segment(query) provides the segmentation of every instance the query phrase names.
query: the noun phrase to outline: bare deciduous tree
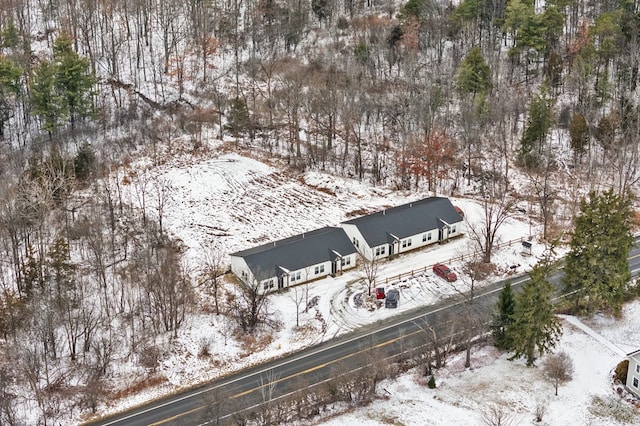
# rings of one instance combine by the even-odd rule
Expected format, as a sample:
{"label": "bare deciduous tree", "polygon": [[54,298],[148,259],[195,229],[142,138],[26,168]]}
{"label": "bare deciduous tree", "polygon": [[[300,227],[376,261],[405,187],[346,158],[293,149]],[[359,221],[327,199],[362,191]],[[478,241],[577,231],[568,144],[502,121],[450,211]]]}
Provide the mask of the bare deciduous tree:
{"label": "bare deciduous tree", "polygon": [[294,303],[296,307],[296,327],[299,327],[299,318],[302,304],[305,300],[305,289],[298,286],[296,286],[291,289],[291,294],[289,295],[291,299]]}
{"label": "bare deciduous tree", "polygon": [[202,283],[207,286],[214,298],[214,303],[216,315],[220,315],[219,295],[221,288],[221,279],[225,272],[226,265],[223,251],[217,248],[204,249],[204,270],[201,276]]}
{"label": "bare deciduous tree", "polygon": [[222,422],[222,412],[225,402],[228,398],[223,393],[219,387],[215,387],[207,392],[204,398],[205,399],[206,407],[203,412],[201,420],[203,424],[210,424],[215,426],[219,426]]}
{"label": "bare deciduous tree", "polygon": [[476,281],[485,279],[490,274],[491,270],[487,264],[479,261],[476,257],[476,252],[474,252],[473,257],[463,265],[463,270],[464,274],[460,280],[468,288],[461,288],[457,285],[454,285],[454,289],[465,299],[465,308],[462,312],[459,324],[463,329],[463,335],[465,350],[465,368],[471,368],[471,351],[474,337],[484,331],[486,321],[483,321],[480,313],[475,305],[475,289]]}
{"label": "bare deciduous tree", "polygon": [[490,264],[493,248],[498,235],[498,230],[511,215],[516,202],[515,198],[509,196],[509,187],[506,177],[497,172],[494,167],[493,172],[484,172],[480,179],[479,195],[482,197],[480,202],[483,212],[483,216],[479,223],[468,224],[469,235],[476,244],[483,255],[482,261]]}
{"label": "bare deciduous tree", "polygon": [[263,280],[259,278],[260,273],[249,282],[241,281],[238,285],[238,292],[234,295],[230,296],[229,305],[229,314],[236,322],[242,331],[250,333],[254,331],[259,324],[265,324],[269,323],[270,313],[268,309],[268,291],[263,291]]}
{"label": "bare deciduous tree", "polygon": [[[448,356],[452,349],[453,345],[453,330],[449,333],[442,333],[434,326],[425,320],[422,322],[414,322],[423,332],[429,344],[427,350],[426,359],[430,361],[426,367],[426,371],[430,376],[432,367],[431,360],[435,357],[435,368],[438,369],[445,366]],[[446,320],[442,322],[442,326],[449,326],[451,329],[455,323],[448,318],[444,318]]]}
{"label": "bare deciduous tree", "polygon": [[555,390],[555,395],[558,395],[558,386],[571,380],[574,370],[573,363],[569,355],[563,351],[551,355],[546,359],[543,365],[543,370],[546,377],[553,383]]}
{"label": "bare deciduous tree", "polygon": [[359,275],[362,280],[364,280],[368,291],[368,295],[371,296],[372,292],[372,288],[374,285],[377,277],[379,266],[379,261],[372,252],[372,258],[368,259],[362,254],[358,252],[358,258],[357,262],[360,266],[359,267]]}
{"label": "bare deciduous tree", "polygon": [[495,403],[491,403],[486,407],[482,411],[482,423],[487,426],[511,426],[514,422],[514,420],[504,405]]}
{"label": "bare deciduous tree", "polygon": [[554,166],[550,158],[545,158],[541,160],[545,163],[538,169],[532,169],[527,172],[530,178],[532,194],[538,202],[541,213],[543,225],[543,238],[546,240],[548,236],[548,231],[551,220],[553,217],[553,206],[557,193],[552,184],[554,178],[552,173]]}
{"label": "bare deciduous tree", "polygon": [[279,374],[276,374],[273,370],[269,370],[260,375],[260,380],[259,385],[262,397],[262,408],[261,412],[263,417],[262,420],[262,424],[269,425],[273,423],[277,424],[280,422],[274,422],[273,416],[275,411],[273,405],[274,395],[275,389],[280,378]]}
{"label": "bare deciduous tree", "polygon": [[157,176],[153,178],[153,183],[155,194],[155,207],[157,214],[160,237],[163,237],[163,222],[166,204],[171,201],[173,192],[174,190],[170,181],[165,177]]}

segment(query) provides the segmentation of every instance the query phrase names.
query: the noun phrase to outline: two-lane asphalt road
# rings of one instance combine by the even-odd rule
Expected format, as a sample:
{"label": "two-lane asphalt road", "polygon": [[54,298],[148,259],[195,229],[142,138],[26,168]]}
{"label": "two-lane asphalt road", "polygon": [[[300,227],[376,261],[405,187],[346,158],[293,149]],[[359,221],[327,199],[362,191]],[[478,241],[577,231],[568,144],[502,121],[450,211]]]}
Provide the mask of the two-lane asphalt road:
{"label": "two-lane asphalt road", "polygon": [[[431,326],[436,328],[438,335],[443,336],[456,331],[454,323],[464,317],[464,312],[467,308],[462,296],[441,301],[437,304],[403,313],[393,318],[364,327],[358,331],[273,361],[240,371],[202,386],[160,399],[132,410],[98,421],[95,425],[177,425],[224,424],[232,423],[236,414],[256,411],[265,400],[275,400],[291,393],[322,383],[340,372],[354,371],[360,368],[376,368],[370,365],[378,360],[387,358],[427,345],[426,327]],[[474,300],[474,309],[483,316],[483,321],[488,321],[499,292],[505,284],[501,281],[478,290]],[[629,268],[635,276],[640,269],[640,251],[636,245],[629,258]],[[527,279],[524,274],[510,280],[516,292]],[[552,282],[560,286],[562,271],[553,276]]]}

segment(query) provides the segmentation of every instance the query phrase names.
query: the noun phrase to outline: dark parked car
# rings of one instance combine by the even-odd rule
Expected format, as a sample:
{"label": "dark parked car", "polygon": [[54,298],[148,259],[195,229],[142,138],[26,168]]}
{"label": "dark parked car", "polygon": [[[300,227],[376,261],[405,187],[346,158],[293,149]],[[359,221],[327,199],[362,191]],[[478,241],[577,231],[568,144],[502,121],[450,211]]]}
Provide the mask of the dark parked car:
{"label": "dark parked car", "polygon": [[386,296],[385,305],[386,308],[397,308],[400,294],[398,290],[396,289],[392,289],[387,292]]}
{"label": "dark parked car", "polygon": [[376,300],[377,299],[385,299],[385,291],[384,287],[379,287],[375,289]]}
{"label": "dark parked car", "polygon": [[449,282],[453,282],[457,280],[457,278],[456,274],[449,269],[446,265],[439,263],[438,263],[433,266],[433,272],[437,275],[443,278]]}

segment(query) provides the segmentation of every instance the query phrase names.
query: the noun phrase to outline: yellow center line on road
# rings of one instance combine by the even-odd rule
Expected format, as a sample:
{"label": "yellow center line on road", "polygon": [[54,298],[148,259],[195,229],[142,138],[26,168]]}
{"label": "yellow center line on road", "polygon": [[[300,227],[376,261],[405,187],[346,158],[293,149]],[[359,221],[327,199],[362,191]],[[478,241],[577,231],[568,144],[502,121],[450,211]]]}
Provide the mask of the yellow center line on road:
{"label": "yellow center line on road", "polygon": [[[335,360],[320,364],[303,371],[270,382],[242,392],[229,397],[229,399],[235,399],[244,396],[267,386],[273,385],[288,379],[310,373],[312,372],[354,356],[365,352],[371,349],[383,347],[410,336],[423,332],[425,331],[421,329],[380,343],[369,348],[358,351],[344,356]],[[150,426],[156,426],[164,424],[198,411],[205,409],[207,405],[205,405],[171,417],[150,424]],[[529,279],[527,276],[523,276],[518,280],[513,282],[512,284],[518,284]],[[634,259],[640,257],[640,252],[638,254],[628,257],[628,260]],[[497,288],[487,293],[491,293],[502,290],[501,288]]]}
{"label": "yellow center line on road", "polygon": [[[352,357],[366,352],[372,349],[378,349],[386,346],[400,340],[422,332],[424,330],[416,330],[416,331],[379,343],[369,348],[366,348],[325,363],[319,364],[310,368],[290,375],[285,377],[270,381],[269,382],[231,396],[227,399],[236,399],[249,394],[262,388],[268,386],[272,386],[283,381],[310,373]],[[205,409],[206,405],[172,416],[154,423],[151,423],[150,426],[158,426],[175,420],[179,418],[196,412]]]}

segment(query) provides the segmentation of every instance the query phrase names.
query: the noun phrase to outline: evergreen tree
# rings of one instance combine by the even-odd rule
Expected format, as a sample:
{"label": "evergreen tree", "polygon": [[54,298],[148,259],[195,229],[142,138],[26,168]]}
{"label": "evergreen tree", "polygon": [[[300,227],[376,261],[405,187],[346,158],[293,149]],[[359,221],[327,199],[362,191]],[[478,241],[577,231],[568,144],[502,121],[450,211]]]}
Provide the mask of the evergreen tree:
{"label": "evergreen tree", "polygon": [[615,141],[619,126],[619,120],[615,112],[609,114],[602,117],[599,121],[595,131],[595,137],[604,150],[606,151],[614,147]]}
{"label": "evergreen tree", "polygon": [[4,27],[0,33],[0,49],[5,48],[13,49],[17,47],[20,41],[20,35],[15,23],[12,18],[9,18]]}
{"label": "evergreen tree", "polygon": [[462,62],[458,71],[456,83],[459,91],[463,94],[470,94],[475,95],[479,93],[484,93],[492,86],[491,79],[491,71],[479,47],[474,47],[469,52]]}
{"label": "evergreen tree", "polygon": [[248,130],[250,126],[250,118],[246,102],[240,98],[235,98],[231,103],[228,114],[227,113],[228,119],[225,128],[231,132],[233,136],[237,138],[239,134]]}
{"label": "evergreen tree", "polygon": [[43,61],[36,68],[31,78],[30,87],[31,101],[34,113],[43,121],[43,128],[50,134],[62,126],[65,121],[69,120],[73,129],[77,119],[89,117],[94,113],[92,96],[93,96],[96,79],[89,69],[89,64],[86,58],[80,57],[72,48],[71,40],[65,35],[61,35],[54,43],[53,50],[53,62]]}
{"label": "evergreen tree", "polygon": [[589,138],[589,128],[585,118],[581,113],[575,113],[569,127],[570,139],[570,143],[575,155],[581,158],[588,144]]}
{"label": "evergreen tree", "polygon": [[548,133],[552,123],[552,113],[551,115],[552,100],[547,97],[544,87],[541,94],[533,98],[530,104],[528,121],[521,142],[521,146],[519,156],[519,160],[525,167],[530,168],[536,167],[540,162],[540,156],[542,155]]}
{"label": "evergreen tree", "polygon": [[509,331],[513,323],[513,318],[515,307],[515,300],[513,291],[510,282],[506,282],[500,294],[493,317],[491,328],[495,344],[499,349],[510,350],[512,346],[512,341]]}
{"label": "evergreen tree", "polygon": [[627,258],[635,241],[630,230],[632,215],[631,201],[627,195],[616,195],[612,189],[600,195],[593,192],[589,194],[589,200],[581,200],[581,214],[576,218],[575,229],[572,236],[571,247],[566,259],[564,283],[565,292],[569,293],[569,298],[574,301],[576,310],[583,310],[590,313],[597,309],[610,308],[617,315],[620,311],[627,284],[631,277],[627,262]]}
{"label": "evergreen tree", "polygon": [[56,71],[55,82],[57,90],[64,100],[65,108],[69,118],[72,128],[77,118],[83,118],[90,117],[93,112],[93,104],[92,97],[94,93],[94,87],[96,83],[96,79],[89,69],[89,63],[87,59],[78,55],[73,49],[71,39],[66,35],[62,33],[56,40],[53,46],[54,59]]}
{"label": "evergreen tree", "polygon": [[74,170],[75,176],[78,181],[87,181],[96,168],[96,157],[93,148],[89,144],[85,143],[79,148],[74,161]]}
{"label": "evergreen tree", "polygon": [[39,262],[35,255],[33,246],[31,244],[26,247],[26,259],[23,259],[21,266],[21,280],[18,284],[18,288],[22,298],[30,299],[33,293],[34,289],[41,289],[44,281],[41,267]]}
{"label": "evergreen tree", "polygon": [[552,297],[555,291],[554,286],[547,280],[551,270],[549,261],[545,260],[539,265],[535,266],[529,274],[530,278],[523,286],[523,291],[516,298],[512,325],[509,330],[509,337],[512,343],[512,350],[515,352],[511,359],[526,357],[527,366],[532,366],[538,355],[550,352],[555,346],[561,334],[561,327],[553,311]]}
{"label": "evergreen tree", "polygon": [[429,1],[425,0],[408,0],[400,9],[398,16],[401,20],[405,20],[414,19],[419,22],[423,20],[423,16],[428,12],[430,6]]}
{"label": "evergreen tree", "polygon": [[16,63],[2,55],[0,55],[0,138],[3,137],[5,124],[11,116],[11,99],[20,93],[20,80],[23,70]]}
{"label": "evergreen tree", "polygon": [[30,98],[34,114],[40,117],[43,129],[48,132],[50,136],[53,132],[59,128],[66,119],[67,113],[64,103],[64,99],[59,94],[56,88],[56,67],[51,63],[47,61],[43,61],[36,66],[30,81]]}
{"label": "evergreen tree", "polygon": [[48,253],[47,274],[46,278],[49,283],[50,287],[49,291],[53,294],[55,304],[58,309],[68,305],[73,298],[69,297],[71,292],[75,289],[75,277],[76,265],[71,262],[68,242],[61,237],[56,239]]}

